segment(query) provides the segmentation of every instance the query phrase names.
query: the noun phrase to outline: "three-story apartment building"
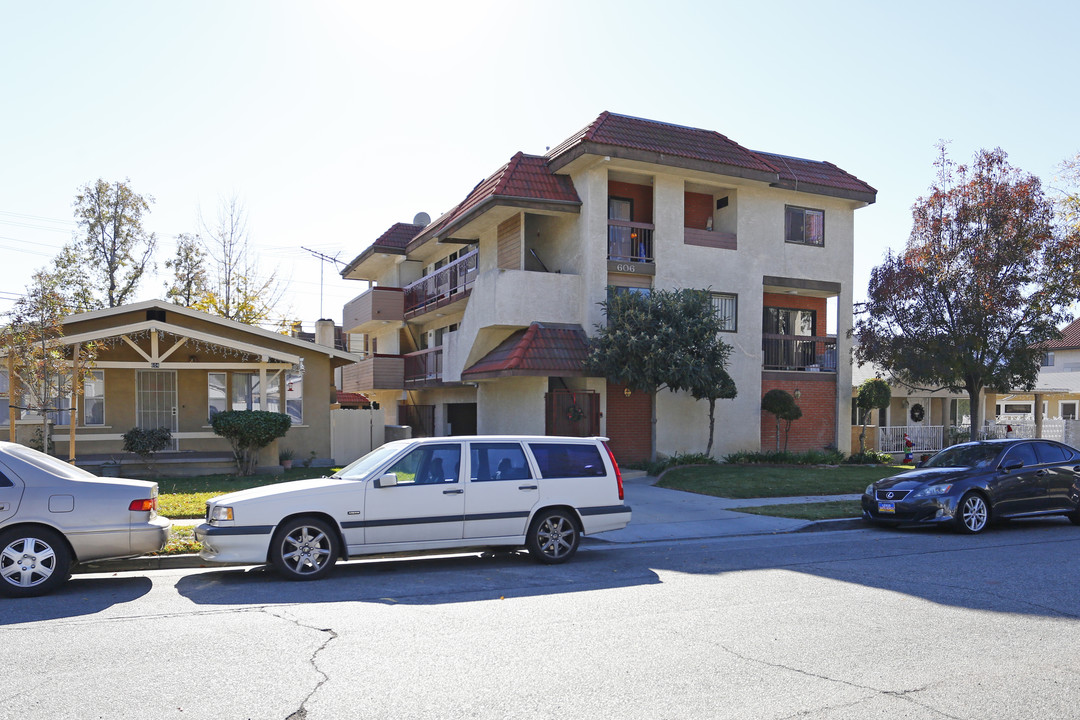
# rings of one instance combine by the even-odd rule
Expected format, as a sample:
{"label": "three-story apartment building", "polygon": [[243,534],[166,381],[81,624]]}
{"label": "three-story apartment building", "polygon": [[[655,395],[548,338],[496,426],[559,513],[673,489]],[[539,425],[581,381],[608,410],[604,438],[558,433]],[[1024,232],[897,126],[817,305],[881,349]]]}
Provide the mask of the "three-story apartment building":
{"label": "three-story apartment building", "polygon": [[[648,292],[653,289],[708,288],[724,327],[724,339],[734,348],[728,370],[738,386],[738,397],[717,403],[716,453],[774,447],[775,423],[761,412],[761,397],[772,387],[795,393],[804,415],[790,427],[789,450],[834,446],[848,451],[851,374],[847,330],[851,327],[854,211],[875,201],[875,189],[832,164],[748,150],[717,132],[606,113],[541,157],[519,153],[471,191],[460,204],[432,223],[394,225],[342,270],[343,277],[370,281],[371,287],[345,306],[343,327],[365,360],[345,370],[343,390],[366,393],[418,434],[511,433],[608,435],[620,460],[647,458],[653,449],[662,454],[702,451],[707,443],[707,404],[682,393],[643,394],[583,373],[587,339],[605,319],[601,304],[611,292]],[[830,303],[838,332],[826,333]]]}

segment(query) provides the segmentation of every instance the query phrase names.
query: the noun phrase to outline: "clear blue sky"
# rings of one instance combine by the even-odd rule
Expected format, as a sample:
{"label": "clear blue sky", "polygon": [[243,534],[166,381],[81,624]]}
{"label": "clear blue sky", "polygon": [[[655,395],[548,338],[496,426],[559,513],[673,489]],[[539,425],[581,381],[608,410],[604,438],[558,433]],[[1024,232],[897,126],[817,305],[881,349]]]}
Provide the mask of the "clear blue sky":
{"label": "clear blue sky", "polygon": [[[290,313],[310,326],[319,314],[319,264],[300,245],[349,261],[394,222],[409,221],[421,209],[436,218],[517,151],[543,153],[606,110],[718,131],[749,148],[834,162],[879,189],[877,204],[856,213],[855,297],[863,297],[870,272],[887,248],[901,248],[910,232],[910,205],[931,184],[935,142],[947,138],[954,158],[967,161],[978,147],[1003,147],[1014,164],[1051,182],[1056,164],[1080,151],[1076,32],[1080,16],[1077,3],[929,2],[900,3],[710,2],[287,2],[271,0],[187,0],[183,2],[0,2],[0,247],[6,270],[0,281],[0,312],[24,289],[34,268],[46,265],[73,231],[72,202],[78,187],[97,178],[130,179],[133,189],[157,198],[147,222],[161,242],[160,262],[171,254],[176,233],[195,231],[198,208],[211,215],[222,198],[236,193],[246,205],[251,233],[266,270],[276,266],[290,283]],[[342,279],[327,266],[323,314],[340,322],[342,305],[365,287]],[[163,296],[162,278],[144,280],[139,299]]]}

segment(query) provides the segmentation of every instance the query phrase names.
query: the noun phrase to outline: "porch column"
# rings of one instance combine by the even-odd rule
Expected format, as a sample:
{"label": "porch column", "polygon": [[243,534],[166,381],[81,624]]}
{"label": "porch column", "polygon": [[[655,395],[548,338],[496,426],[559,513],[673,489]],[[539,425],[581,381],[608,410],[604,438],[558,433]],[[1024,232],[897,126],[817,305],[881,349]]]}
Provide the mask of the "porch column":
{"label": "porch column", "polygon": [[69,463],[75,464],[75,445],[76,427],[78,422],[79,408],[78,399],[81,393],[79,391],[82,385],[82,381],[79,368],[80,352],[80,345],[76,343],[73,347],[72,374],[72,380],[70,404],[69,433]]}
{"label": "porch column", "polygon": [[268,406],[267,399],[267,394],[269,389],[267,383],[267,374],[266,361],[264,359],[259,368],[259,386],[260,390],[259,401],[259,410],[266,410]]}
{"label": "porch column", "polygon": [[1042,403],[1043,394],[1035,393],[1034,396],[1034,411],[1035,433],[1036,438],[1043,438],[1042,428],[1043,424]]}

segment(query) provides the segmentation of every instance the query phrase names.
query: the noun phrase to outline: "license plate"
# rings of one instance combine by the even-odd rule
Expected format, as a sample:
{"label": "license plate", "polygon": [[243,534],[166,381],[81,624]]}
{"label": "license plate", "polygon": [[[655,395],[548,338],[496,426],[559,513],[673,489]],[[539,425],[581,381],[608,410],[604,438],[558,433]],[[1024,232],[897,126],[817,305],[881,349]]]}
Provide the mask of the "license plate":
{"label": "license plate", "polygon": [[895,513],[895,503],[891,502],[879,502],[878,507],[879,513]]}

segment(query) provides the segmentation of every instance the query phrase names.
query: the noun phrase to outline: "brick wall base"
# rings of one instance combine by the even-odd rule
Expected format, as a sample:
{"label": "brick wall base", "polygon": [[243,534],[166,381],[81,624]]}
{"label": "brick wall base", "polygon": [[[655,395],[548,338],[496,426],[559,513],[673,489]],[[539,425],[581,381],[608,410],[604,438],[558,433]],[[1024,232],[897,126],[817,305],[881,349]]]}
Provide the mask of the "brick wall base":
{"label": "brick wall base", "polygon": [[651,437],[652,396],[647,393],[635,391],[627,398],[624,392],[625,386],[608,382],[607,386],[606,405],[606,434],[610,439],[610,448],[619,463],[649,460],[651,456]]}
{"label": "brick wall base", "polygon": [[[772,373],[767,372],[762,374],[761,393],[762,398],[770,390],[777,388],[782,389],[793,395],[797,389],[801,395],[796,402],[802,410],[802,418],[792,422],[787,437],[787,450],[793,452],[800,452],[808,450],[819,450],[836,445],[836,376],[829,373],[800,372]],[[777,446],[776,417],[762,410],[761,415],[760,436],[761,450],[765,452],[774,451]],[[779,431],[779,446],[783,451],[785,439],[785,422],[781,420]]]}

